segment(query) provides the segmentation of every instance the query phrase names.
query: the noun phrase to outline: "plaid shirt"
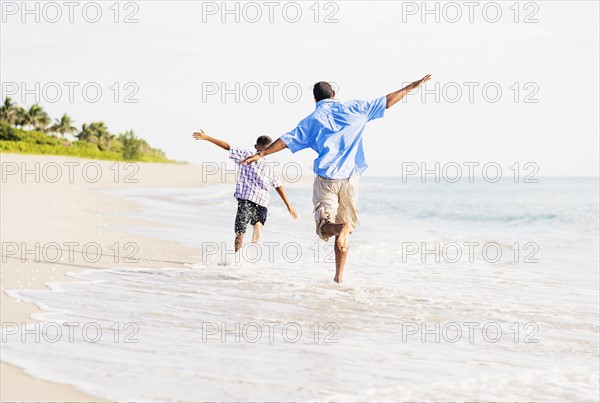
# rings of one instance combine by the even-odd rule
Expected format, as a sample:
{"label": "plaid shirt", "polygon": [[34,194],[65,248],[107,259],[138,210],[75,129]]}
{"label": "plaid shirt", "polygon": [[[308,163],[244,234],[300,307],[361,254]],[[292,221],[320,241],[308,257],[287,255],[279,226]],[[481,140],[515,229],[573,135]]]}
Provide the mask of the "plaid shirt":
{"label": "plaid shirt", "polygon": [[236,188],[234,196],[239,199],[248,200],[264,207],[268,207],[270,198],[269,190],[283,185],[276,171],[273,163],[263,158],[256,162],[249,165],[244,165],[240,164],[241,161],[253,155],[255,153],[235,147],[231,147],[229,157],[237,163],[237,171]]}

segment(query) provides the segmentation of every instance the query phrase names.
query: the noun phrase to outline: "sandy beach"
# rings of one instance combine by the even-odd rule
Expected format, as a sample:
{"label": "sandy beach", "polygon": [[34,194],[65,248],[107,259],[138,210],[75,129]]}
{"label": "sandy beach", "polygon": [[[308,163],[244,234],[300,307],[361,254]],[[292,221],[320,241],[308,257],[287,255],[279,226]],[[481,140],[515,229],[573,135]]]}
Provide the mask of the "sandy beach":
{"label": "sandy beach", "polygon": [[[340,285],[332,281],[331,249],[314,235],[310,182],[286,183],[286,189],[300,216],[292,220],[280,200],[272,200],[262,241],[235,254],[232,248],[232,224],[236,209],[231,183],[221,185],[221,175],[204,176],[200,166],[173,164],[128,164],[67,158],[2,154],[1,225],[2,242],[1,319],[3,328],[2,401],[392,401],[453,400],[476,401],[593,401],[598,387],[597,268],[597,185],[593,179],[543,179],[516,189],[511,179],[498,183],[423,184],[419,181],[404,183],[398,178],[361,178],[361,224],[352,239],[347,279]],[[59,342],[51,342],[53,333],[35,330],[36,322],[78,329],[73,342],[63,330]],[[423,252],[452,242],[462,254],[442,253],[437,261]],[[92,323],[106,331],[97,343],[79,331]],[[499,261],[483,251],[491,243],[503,253]],[[125,342],[127,323],[138,329],[133,343]],[[466,244],[477,246],[470,261]],[[113,325],[119,325],[119,337],[114,337]],[[45,337],[38,343],[30,332]],[[419,244],[422,253],[407,248]],[[521,245],[517,261],[514,246]]]}
{"label": "sandy beach", "polygon": [[[117,163],[109,161],[96,161],[67,157],[0,154],[2,168],[0,229],[2,236],[3,254],[0,274],[1,292],[1,319],[3,327],[7,322],[19,323],[32,321],[31,316],[40,310],[36,306],[8,297],[4,291],[12,289],[43,289],[48,281],[71,281],[64,273],[92,269],[101,269],[113,266],[140,267],[164,267],[167,260],[169,267],[180,267],[196,259],[201,250],[180,245],[176,242],[160,241],[129,233],[123,227],[130,228],[147,224],[141,221],[124,217],[127,213],[136,211],[137,205],[110,194],[114,190],[127,188],[178,187],[196,187],[202,185],[202,167],[188,164]],[[42,381],[26,374],[18,368],[1,362],[1,401],[82,401],[99,400],[68,386]],[[56,243],[63,248],[59,261],[53,250],[52,263],[44,262],[50,250]],[[134,258],[140,258],[138,263],[124,258],[132,253],[122,245],[134,243],[137,247]],[[94,251],[89,250],[87,255],[75,252],[87,244],[94,245]],[[103,255],[95,263],[98,244]],[[38,250],[27,255],[24,246],[30,250]],[[214,176],[204,181],[219,180]],[[27,175],[22,176],[23,170],[29,170]]]}

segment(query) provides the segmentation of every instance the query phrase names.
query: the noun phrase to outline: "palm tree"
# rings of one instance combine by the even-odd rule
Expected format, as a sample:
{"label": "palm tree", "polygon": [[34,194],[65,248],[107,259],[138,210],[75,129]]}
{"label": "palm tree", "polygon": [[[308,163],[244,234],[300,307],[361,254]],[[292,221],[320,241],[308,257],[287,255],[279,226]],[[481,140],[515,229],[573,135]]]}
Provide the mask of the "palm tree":
{"label": "palm tree", "polygon": [[76,137],[80,140],[95,143],[108,132],[104,122],[93,122],[89,124],[83,124],[81,130]]}
{"label": "palm tree", "polygon": [[14,109],[16,110],[14,119],[15,123],[14,122],[15,126],[18,126],[22,128],[26,123],[27,115],[27,111],[23,108],[19,106],[18,106]]}
{"label": "palm tree", "polygon": [[72,119],[67,114],[63,114],[63,116],[59,119],[55,119],[55,124],[51,126],[49,130],[53,132],[57,132],[61,134],[63,138],[66,132],[70,134],[77,131],[76,127],[72,126]]}
{"label": "palm tree", "polygon": [[38,131],[45,132],[49,129],[48,125],[52,122],[48,114],[40,108],[40,112],[35,116],[34,129]]}
{"label": "palm tree", "polygon": [[89,142],[97,145],[100,150],[105,150],[109,148],[111,141],[116,137],[109,132],[104,122],[93,122],[88,125],[83,123],[82,130],[78,133],[76,137],[80,140]]}
{"label": "palm tree", "polygon": [[0,107],[0,119],[4,120],[10,124],[14,125],[17,119],[17,106],[10,97],[6,97],[4,103]]}
{"label": "palm tree", "polygon": [[49,117],[42,107],[37,104],[33,104],[29,109],[24,111],[22,118],[22,126],[30,126],[31,129],[36,130],[45,131],[50,121]]}

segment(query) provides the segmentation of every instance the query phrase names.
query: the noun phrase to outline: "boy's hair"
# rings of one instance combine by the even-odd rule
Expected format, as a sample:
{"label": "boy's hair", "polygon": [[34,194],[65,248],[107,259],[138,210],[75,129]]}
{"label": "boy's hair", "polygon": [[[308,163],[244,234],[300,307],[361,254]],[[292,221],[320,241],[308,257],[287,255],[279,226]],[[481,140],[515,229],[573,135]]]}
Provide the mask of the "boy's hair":
{"label": "boy's hair", "polygon": [[324,99],[334,98],[335,93],[331,85],[328,82],[322,81],[316,83],[313,88],[313,93],[316,103]]}
{"label": "boy's hair", "polygon": [[263,149],[269,146],[273,141],[269,136],[263,135],[261,136],[259,136],[256,141],[256,145],[262,149]]}

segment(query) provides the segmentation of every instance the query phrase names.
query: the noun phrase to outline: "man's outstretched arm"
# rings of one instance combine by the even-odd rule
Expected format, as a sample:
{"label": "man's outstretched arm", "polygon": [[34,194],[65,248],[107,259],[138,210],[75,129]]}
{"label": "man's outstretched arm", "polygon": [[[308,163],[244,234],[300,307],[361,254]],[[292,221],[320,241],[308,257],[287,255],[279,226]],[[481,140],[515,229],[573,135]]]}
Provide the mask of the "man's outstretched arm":
{"label": "man's outstretched arm", "polygon": [[199,132],[194,132],[193,134],[193,138],[197,140],[205,140],[210,142],[226,150],[230,150],[230,145],[226,142],[222,140],[215,138],[212,137],[208,135],[207,135],[201,128]]}
{"label": "man's outstretched arm", "polygon": [[247,158],[240,163],[245,164],[250,164],[257,161],[261,158],[267,155],[275,153],[287,148],[287,145],[279,138],[270,145],[265,149],[252,156]]}
{"label": "man's outstretched arm", "polygon": [[386,96],[386,109],[388,109],[395,104],[405,97],[409,92],[417,88],[422,84],[426,82],[432,77],[429,73],[421,79],[416,81],[397,91],[391,93]]}

